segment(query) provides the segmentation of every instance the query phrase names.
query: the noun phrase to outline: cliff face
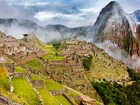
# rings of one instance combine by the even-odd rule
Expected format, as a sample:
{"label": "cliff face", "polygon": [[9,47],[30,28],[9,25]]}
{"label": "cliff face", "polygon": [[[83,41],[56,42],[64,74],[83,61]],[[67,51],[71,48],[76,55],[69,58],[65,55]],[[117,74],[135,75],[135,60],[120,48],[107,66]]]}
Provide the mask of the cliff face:
{"label": "cliff face", "polygon": [[[93,41],[96,43],[101,43],[107,45],[102,49],[109,49],[109,52],[114,53],[113,57],[119,56],[121,55],[121,60],[128,66],[132,68],[135,63],[135,59],[133,62],[133,56],[136,56],[137,60],[139,58],[140,52],[139,50],[140,48],[139,44],[140,40],[140,26],[136,24],[136,23],[130,15],[125,13],[119,4],[118,2],[112,1],[102,9],[93,27],[92,34]],[[116,46],[120,48],[121,52],[121,54],[116,49],[115,50]],[[127,59],[129,61],[125,62],[127,61],[123,61]],[[131,60],[132,60],[132,62],[128,62]]]}

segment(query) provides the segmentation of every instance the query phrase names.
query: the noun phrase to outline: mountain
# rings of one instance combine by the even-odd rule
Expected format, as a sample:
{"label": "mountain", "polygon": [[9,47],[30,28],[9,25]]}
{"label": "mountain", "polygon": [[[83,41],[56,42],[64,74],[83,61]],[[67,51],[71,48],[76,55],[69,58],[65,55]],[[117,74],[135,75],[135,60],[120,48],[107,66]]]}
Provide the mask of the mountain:
{"label": "mountain", "polygon": [[[94,43],[102,43],[103,47],[104,45],[103,49],[108,50],[108,53],[114,53],[113,56],[113,57],[120,56],[119,58],[121,58],[118,60],[124,61],[127,66],[132,67],[134,67],[131,65],[134,65],[132,59],[132,62],[128,62],[131,60],[127,60],[124,58],[130,58],[134,55],[137,56],[139,56],[139,51],[140,47],[139,45],[140,39],[139,41],[139,36],[138,32],[139,30],[137,25],[133,19],[129,14],[126,14],[119,4],[119,3],[115,1],[112,1],[102,9],[94,25],[92,32],[92,36]],[[121,50],[121,53],[118,53],[119,49],[118,51],[118,47]],[[115,49],[117,45],[117,49]],[[106,47],[104,46],[105,44],[106,46]]]}
{"label": "mountain", "polygon": [[130,14],[132,16],[136,23],[140,24],[140,10],[136,10],[138,11],[134,11],[134,12]]}
{"label": "mountain", "polygon": [[[57,40],[61,40],[61,39],[74,36],[77,33],[82,33],[86,35],[92,30],[92,27],[90,26],[86,26],[73,28],[69,28],[65,26],[61,25],[47,25],[46,27],[42,27],[35,23],[29,20],[25,20],[15,19],[9,18],[11,19],[0,19],[0,29],[1,31],[6,33],[7,35],[11,35],[15,37],[20,39],[21,37],[22,39],[23,34],[27,34],[33,32],[38,36],[40,40],[41,40],[45,43],[51,42]],[[78,37],[77,37],[77,38],[81,39]]]}

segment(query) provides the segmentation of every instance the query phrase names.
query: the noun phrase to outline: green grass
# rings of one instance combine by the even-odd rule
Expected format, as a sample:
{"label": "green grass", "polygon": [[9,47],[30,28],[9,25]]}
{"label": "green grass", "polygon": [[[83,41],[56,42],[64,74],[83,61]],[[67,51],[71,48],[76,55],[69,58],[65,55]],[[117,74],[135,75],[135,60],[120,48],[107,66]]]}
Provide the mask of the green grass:
{"label": "green grass", "polygon": [[33,74],[31,74],[31,79],[34,80],[41,80],[40,77]]}
{"label": "green grass", "polygon": [[75,96],[80,96],[78,94],[70,90],[70,96],[74,97]]}
{"label": "green grass", "polygon": [[[117,81],[123,77],[121,76],[125,77],[123,76],[128,76],[128,74],[124,66],[122,65],[116,64],[119,62],[116,60],[114,60],[113,64],[112,61],[113,58],[108,57],[104,57],[103,54],[99,53],[98,56],[99,59],[97,59],[97,58],[93,56],[91,67],[90,72],[91,73],[87,72],[86,73],[86,74],[89,80],[92,81],[94,79],[99,79],[97,80],[105,78],[110,80],[111,79],[115,80],[116,81]],[[110,63],[110,66],[108,66],[108,63]]]}
{"label": "green grass", "polygon": [[47,79],[44,77],[41,78],[44,79],[46,89],[49,90],[59,90],[64,88],[62,85],[52,80],[48,79]]}
{"label": "green grass", "polygon": [[34,64],[38,62],[37,60],[33,60],[28,62],[24,65],[27,67],[30,67]]}
{"label": "green grass", "polygon": [[14,92],[17,96],[18,94],[18,97],[21,97],[27,101],[28,105],[40,105],[39,101],[39,97],[35,91],[33,90],[33,86],[32,88],[26,78],[21,77],[19,78],[14,78],[13,77],[12,82],[14,86]]}
{"label": "green grass", "polygon": [[62,56],[53,56],[50,60],[54,61],[57,60],[63,60],[65,58]]}
{"label": "green grass", "polygon": [[73,105],[62,95],[56,95],[55,98],[63,105]]}
{"label": "green grass", "polygon": [[10,89],[9,90],[10,85],[9,81],[6,70],[6,67],[4,67],[0,66],[0,87],[4,88],[5,90],[9,91]]}
{"label": "green grass", "polygon": [[50,58],[55,55],[51,53],[48,54],[41,57],[45,60]]}
{"label": "green grass", "polygon": [[16,68],[16,72],[23,72],[21,73],[26,72],[28,72],[22,68],[18,66]]}
{"label": "green grass", "polygon": [[21,103],[19,104],[24,104],[25,102],[25,105],[27,105],[27,104],[26,100],[21,97],[20,99],[16,94],[12,93],[9,91],[5,90],[5,88],[2,88],[0,85],[0,95],[4,96],[13,101],[14,102]]}
{"label": "green grass", "polygon": [[5,67],[1,67],[0,65],[0,95],[4,96],[15,102],[22,103],[20,104],[26,103],[24,99],[20,98],[19,100],[18,96],[13,93],[10,92],[10,85],[6,70],[6,68]]}
{"label": "green grass", "polygon": [[44,105],[59,105],[58,101],[54,98],[56,97],[54,97],[45,89],[37,89],[37,90],[41,95],[43,99]]}
{"label": "green grass", "polygon": [[57,51],[56,50],[53,46],[54,45],[49,44],[51,45],[45,45],[44,49],[50,53],[54,53],[53,54]]}
{"label": "green grass", "polygon": [[39,63],[38,61],[32,68],[36,70],[38,70],[41,65],[40,61]]}

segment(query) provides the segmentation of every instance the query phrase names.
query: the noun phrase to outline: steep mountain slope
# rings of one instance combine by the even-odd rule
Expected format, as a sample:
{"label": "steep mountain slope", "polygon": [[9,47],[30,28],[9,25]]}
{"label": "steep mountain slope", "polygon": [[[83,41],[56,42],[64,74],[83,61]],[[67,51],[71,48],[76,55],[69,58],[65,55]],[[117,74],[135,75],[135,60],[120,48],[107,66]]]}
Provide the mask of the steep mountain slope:
{"label": "steep mountain slope", "polygon": [[137,23],[140,24],[140,10],[136,10],[138,11],[134,11],[134,12],[130,14]]}
{"label": "steep mountain slope", "polygon": [[[97,19],[97,20],[94,25],[92,33],[92,37],[94,42],[97,43],[101,43],[105,44],[102,46],[106,45],[107,46],[102,49],[107,49],[110,51],[107,53],[115,53],[113,54],[114,56],[112,57],[121,56],[121,59],[118,59],[123,61],[125,59],[125,64],[130,67],[133,67],[134,63],[132,58],[131,60],[132,60],[131,64],[130,62],[126,62],[128,61],[130,61],[129,57],[130,58],[134,55],[139,56],[139,48],[140,50],[139,41],[139,36],[138,32],[139,30],[137,25],[133,19],[132,19],[130,15],[126,14],[120,6],[118,2],[112,1],[102,9]],[[122,53],[118,53],[117,49],[116,48],[115,50],[116,46],[121,50],[125,50],[123,51],[120,52]],[[124,58],[128,58],[128,60],[126,61],[126,59]],[[124,52],[125,51],[127,52]]]}
{"label": "steep mountain slope", "polygon": [[[34,105],[35,101],[37,105],[43,105],[43,103],[46,105],[65,103],[66,105],[71,103],[75,105],[82,103],[86,105],[87,103],[91,105],[98,105],[102,103],[102,101],[93,87],[91,83],[98,81],[102,81],[105,79],[108,81],[121,83],[129,81],[129,77],[127,72],[127,68],[120,62],[116,60],[111,57],[101,49],[100,49],[93,44],[88,42],[69,38],[61,41],[59,49],[57,50],[50,44],[45,44],[38,39],[35,34],[32,33],[28,35],[24,33],[24,39],[19,40],[9,36],[8,38],[4,33],[0,33],[0,40],[1,44],[0,49],[0,57],[1,55],[0,64],[1,66],[6,68],[7,75],[3,78],[1,77],[2,71],[0,68],[0,79],[6,79],[4,84],[0,81],[3,87],[0,87],[0,92],[2,96],[6,97],[10,100],[20,103],[25,103],[25,105]],[[83,62],[87,63],[83,60],[90,57],[92,55],[91,65],[89,70],[86,69]],[[10,98],[9,94],[15,97]],[[34,96],[32,98],[30,94]],[[48,99],[53,101],[48,101]],[[16,98],[15,100],[12,98]],[[0,99],[1,101],[1,96]]]}

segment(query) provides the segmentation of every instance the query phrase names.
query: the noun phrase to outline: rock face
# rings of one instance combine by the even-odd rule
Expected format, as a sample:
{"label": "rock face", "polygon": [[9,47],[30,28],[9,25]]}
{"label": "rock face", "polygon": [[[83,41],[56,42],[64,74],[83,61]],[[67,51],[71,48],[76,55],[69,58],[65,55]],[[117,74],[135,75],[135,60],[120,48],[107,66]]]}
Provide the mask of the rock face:
{"label": "rock face", "polygon": [[140,10],[136,10],[138,11],[134,11],[134,12],[130,14],[137,23],[140,24]]}
{"label": "rock face", "polygon": [[[97,19],[97,20],[94,25],[92,33],[92,37],[94,42],[97,43],[103,43],[108,42],[106,48],[110,49],[110,52],[117,52],[114,54],[118,55],[117,51],[114,49],[116,45],[117,46],[121,49],[119,50],[125,50],[127,54],[125,54],[121,53],[121,54],[123,57],[123,59],[128,57],[129,55],[130,59],[134,54],[138,58],[140,50],[139,41],[139,29],[140,29],[139,27],[130,15],[126,14],[120,6],[119,3],[115,2],[116,1],[112,1],[102,9]],[[131,63],[125,62],[127,66],[132,67],[133,64],[129,64]],[[131,62],[134,63],[134,61]],[[129,57],[128,59],[130,60]],[[103,49],[105,49],[104,47]],[[113,57],[115,57],[114,55]],[[113,45],[115,46],[112,46]]]}

